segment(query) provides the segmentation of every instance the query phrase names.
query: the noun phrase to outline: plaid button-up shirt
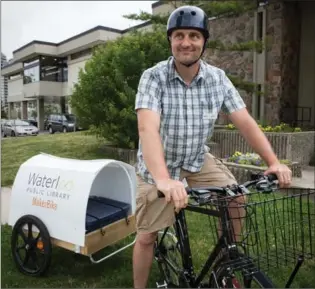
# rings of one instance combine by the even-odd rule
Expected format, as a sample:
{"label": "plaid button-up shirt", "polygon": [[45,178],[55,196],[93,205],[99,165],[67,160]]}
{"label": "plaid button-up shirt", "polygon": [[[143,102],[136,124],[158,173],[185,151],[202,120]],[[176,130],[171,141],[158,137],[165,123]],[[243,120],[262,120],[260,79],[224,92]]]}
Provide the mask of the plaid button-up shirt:
{"label": "plaid button-up shirt", "polygon": [[[145,108],[160,113],[160,134],[165,156],[166,165],[170,174],[173,179],[179,180],[181,168],[191,172],[196,172],[200,171],[203,165],[205,152],[204,148],[210,136],[212,135],[215,122],[221,109],[227,114],[245,107],[244,103],[238,92],[225,74],[223,70],[212,66],[201,60],[201,66],[197,75],[188,87],[175,69],[173,56],[167,60],[159,63],[153,67],[144,71],[140,80],[136,97],[135,109]],[[146,167],[142,154],[141,141],[139,143],[137,170],[138,174],[148,183],[154,184],[154,180]]]}

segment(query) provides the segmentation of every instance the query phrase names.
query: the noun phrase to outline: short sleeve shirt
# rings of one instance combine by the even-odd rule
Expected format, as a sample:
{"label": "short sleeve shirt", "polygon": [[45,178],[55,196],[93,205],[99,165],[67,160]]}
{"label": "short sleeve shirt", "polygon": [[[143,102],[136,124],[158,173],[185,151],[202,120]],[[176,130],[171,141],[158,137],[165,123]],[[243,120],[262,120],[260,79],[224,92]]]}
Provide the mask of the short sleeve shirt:
{"label": "short sleeve shirt", "polygon": [[[140,79],[136,96],[135,106],[135,110],[143,108],[149,109],[160,114],[160,135],[165,157],[166,164],[171,177],[176,180],[180,180],[180,171],[183,169],[192,172],[196,172],[200,171],[203,165],[205,152],[204,148],[212,134],[214,125],[221,109],[226,113],[231,113],[245,107],[245,104],[238,92],[224,72],[224,71],[201,60],[201,65],[198,73],[189,86],[183,80],[177,72],[174,65],[174,60],[171,56],[168,60],[163,61],[144,71]],[[154,184],[154,181],[145,164],[142,152],[141,139],[137,155],[137,173],[148,183]]]}

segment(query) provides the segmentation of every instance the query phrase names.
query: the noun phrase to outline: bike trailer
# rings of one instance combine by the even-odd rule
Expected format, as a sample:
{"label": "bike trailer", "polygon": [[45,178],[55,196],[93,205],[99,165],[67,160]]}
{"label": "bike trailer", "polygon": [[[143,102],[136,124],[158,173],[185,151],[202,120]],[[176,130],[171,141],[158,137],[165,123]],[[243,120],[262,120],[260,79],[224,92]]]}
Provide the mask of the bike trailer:
{"label": "bike trailer", "polygon": [[[12,189],[9,217],[9,225],[13,227],[11,244],[13,257],[20,271],[26,274],[35,276],[44,274],[50,265],[52,246],[57,246],[89,257],[93,263],[98,263],[134,244],[135,241],[124,247],[99,260],[94,260],[92,254],[127,237],[135,232],[136,186],[136,176],[134,167],[126,163],[112,159],[82,160],[63,158],[41,153],[29,159],[21,165],[16,176]],[[38,250],[46,259],[35,266],[26,266],[30,258],[33,262]],[[25,257],[21,258],[20,251],[25,251]]]}

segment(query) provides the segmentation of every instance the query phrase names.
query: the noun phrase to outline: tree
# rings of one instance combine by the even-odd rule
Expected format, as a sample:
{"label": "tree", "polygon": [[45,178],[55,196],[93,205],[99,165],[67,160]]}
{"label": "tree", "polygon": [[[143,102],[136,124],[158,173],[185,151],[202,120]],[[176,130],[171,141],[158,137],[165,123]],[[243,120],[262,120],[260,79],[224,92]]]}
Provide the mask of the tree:
{"label": "tree", "polygon": [[[193,5],[198,6],[205,11],[209,18],[216,17],[235,17],[249,11],[256,9],[258,1],[239,0],[231,1],[222,0],[216,1],[211,1],[186,0],[182,1],[164,1],[162,2],[170,4],[175,8],[185,5]],[[264,43],[261,41],[251,41],[239,43],[235,43],[231,45],[225,45],[224,42],[219,39],[212,39],[208,41],[207,48],[215,49],[223,51],[243,51],[256,50],[261,51],[264,47]],[[132,14],[124,15],[125,18],[134,20],[149,21],[154,24],[159,24],[165,29],[170,12],[162,15],[155,15],[142,11],[138,14]],[[248,92],[253,92],[260,93],[255,89],[256,85],[250,82],[244,81],[238,77],[226,74],[237,88],[242,89]],[[265,0],[261,0],[262,3]]]}
{"label": "tree", "polygon": [[75,84],[73,93],[70,99],[70,103],[81,124],[84,126],[90,127],[95,134],[106,139],[116,146],[123,148],[138,148],[138,136],[136,115],[134,110],[136,93],[140,78],[144,70],[163,60],[167,59],[170,55],[169,45],[165,36],[165,32],[159,25],[155,25],[153,32],[146,32],[134,31],[129,35],[124,36],[97,47],[93,52],[92,58],[88,60],[85,66],[85,70],[80,69],[79,76],[79,82]]}

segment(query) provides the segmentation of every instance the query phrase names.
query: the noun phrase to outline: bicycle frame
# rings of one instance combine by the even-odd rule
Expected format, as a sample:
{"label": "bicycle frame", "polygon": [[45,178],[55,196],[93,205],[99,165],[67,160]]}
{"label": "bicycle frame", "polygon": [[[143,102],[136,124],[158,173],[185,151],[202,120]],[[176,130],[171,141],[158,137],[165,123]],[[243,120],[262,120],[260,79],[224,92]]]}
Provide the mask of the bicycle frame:
{"label": "bicycle frame", "polygon": [[[228,244],[232,245],[231,241],[224,225],[223,233],[221,237],[215,247],[213,251],[212,251],[198,276],[196,277],[193,266],[192,257],[185,215],[185,210],[197,212],[203,214],[220,218],[225,218],[223,210],[219,211],[188,205],[185,209],[180,211],[176,216],[175,227],[176,234],[179,241],[181,255],[182,255],[183,266],[184,272],[182,277],[186,282],[188,286],[193,287],[198,287],[203,279],[209,271],[211,266],[220,252],[222,248],[227,247]],[[166,228],[162,237],[160,242],[162,242],[164,237],[167,232],[168,228]],[[172,268],[177,272],[180,268]],[[229,222],[223,222],[226,224]]]}
{"label": "bicycle frame", "polygon": [[[176,214],[174,227],[177,240],[175,241],[181,256],[181,264],[175,265],[168,256],[163,253],[163,240],[170,228],[165,228],[163,236],[158,239],[156,255],[171,270],[179,277],[179,287],[192,287],[199,288],[204,287],[203,280],[211,269],[209,284],[218,286],[217,276],[231,278],[234,282],[234,272],[242,272],[244,284],[246,287],[253,279],[264,288],[275,288],[274,284],[262,271],[268,272],[270,267],[278,268],[278,265],[283,264],[287,268],[287,262],[292,261],[293,268],[284,287],[289,288],[304,260],[314,258],[315,252],[312,242],[315,220],[315,213],[311,197],[315,197],[315,190],[307,189],[301,193],[301,189],[280,193],[278,187],[274,185],[272,176],[258,176],[243,184],[228,188],[209,187],[198,189],[187,189],[188,194],[197,200],[197,205],[189,203],[187,207]],[[221,233],[217,236],[215,245],[197,276],[194,269],[185,214],[185,210],[218,218]],[[234,220],[240,221],[242,226],[242,220],[249,221],[243,226],[244,232],[233,232]],[[230,218],[229,213],[231,208],[245,208],[245,214],[236,218],[233,214]],[[248,196],[251,200],[237,202],[238,194]],[[217,209],[205,208],[202,204],[212,204]],[[256,192],[251,192],[247,188],[255,185]],[[296,236],[288,239],[285,237],[292,234]],[[213,198],[212,193],[216,193],[217,198]],[[226,276],[221,275],[224,268]],[[267,240],[273,240],[273,243],[269,244]],[[162,193],[158,192],[159,197],[163,197]],[[256,218],[258,213],[263,218]],[[169,284],[177,286],[166,279]],[[238,205],[233,205],[234,199]],[[241,239],[236,238],[238,233]],[[261,244],[264,248],[261,252]],[[273,229],[268,228],[270,224]],[[276,191],[275,195],[271,193]]]}
{"label": "bicycle frame", "polygon": [[[223,233],[221,237],[210,254],[203,267],[200,273],[196,276],[194,270],[191,251],[185,215],[185,211],[182,209],[176,217],[176,221],[175,225],[176,231],[180,246],[180,248],[183,258],[183,267],[185,271],[185,278],[188,282],[189,286],[194,287],[198,287],[203,279],[209,271],[211,266],[219,254],[221,250],[225,246],[226,234],[225,229],[223,229]],[[192,211],[220,218],[222,214],[218,211],[202,208],[189,206],[185,209],[188,211]]]}
{"label": "bicycle frame", "polygon": [[[202,288],[203,286],[202,281],[209,272],[211,267],[214,263],[222,250],[223,249],[227,249],[227,254],[233,252],[230,257],[239,259],[240,255],[237,250],[234,250],[236,246],[231,237],[232,235],[232,228],[229,227],[230,222],[230,218],[228,210],[224,206],[220,206],[220,210],[215,210],[189,205],[185,209],[180,211],[176,216],[175,224],[174,225],[180,248],[180,252],[182,257],[182,268],[174,268],[166,259],[165,261],[173,268],[171,269],[180,274],[187,287],[198,288]],[[185,210],[216,217],[221,220],[222,228],[222,234],[211,253],[210,253],[201,270],[197,276],[194,270],[187,226],[185,214]],[[274,287],[271,281],[265,276],[264,276],[270,285],[270,288]],[[165,235],[166,235],[168,228],[166,228],[160,242],[162,242]],[[206,283],[204,287],[208,287]]]}

